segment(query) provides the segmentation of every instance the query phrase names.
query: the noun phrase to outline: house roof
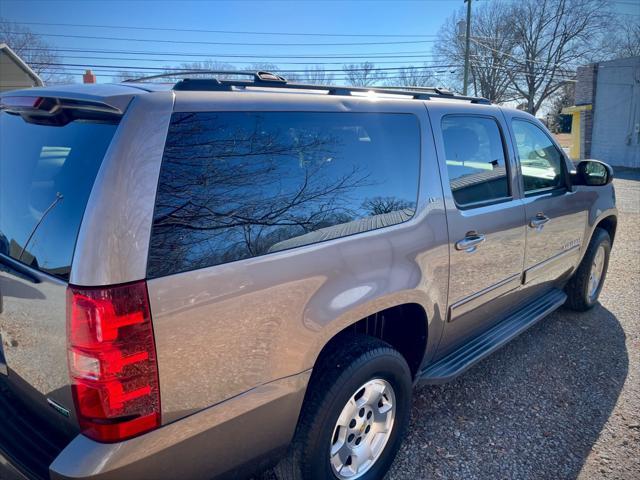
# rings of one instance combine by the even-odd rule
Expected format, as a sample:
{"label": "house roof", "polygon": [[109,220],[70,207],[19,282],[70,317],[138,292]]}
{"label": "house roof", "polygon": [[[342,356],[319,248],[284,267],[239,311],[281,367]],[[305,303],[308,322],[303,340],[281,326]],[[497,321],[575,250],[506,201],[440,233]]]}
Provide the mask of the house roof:
{"label": "house roof", "polygon": [[292,248],[334,239],[398,224],[410,220],[416,211],[411,208],[371,216],[345,223],[327,227],[279,242],[269,248],[268,253],[271,253]]}
{"label": "house roof", "polygon": [[0,43],[0,52],[6,55],[13,60],[16,65],[26,74],[34,80],[35,86],[43,86],[44,84],[42,80],[21,58],[5,43]]}

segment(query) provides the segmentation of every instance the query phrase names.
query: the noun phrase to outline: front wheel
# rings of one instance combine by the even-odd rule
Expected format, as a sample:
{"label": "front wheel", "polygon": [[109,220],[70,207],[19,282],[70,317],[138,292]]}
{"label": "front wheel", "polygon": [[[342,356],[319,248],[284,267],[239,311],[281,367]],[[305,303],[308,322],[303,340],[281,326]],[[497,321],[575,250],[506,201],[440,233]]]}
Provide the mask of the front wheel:
{"label": "front wheel", "polygon": [[607,231],[597,227],[593,235],[584,257],[573,276],[565,288],[567,295],[567,306],[572,309],[578,311],[585,311],[593,307],[596,303],[603,286],[607,272],[611,247],[611,240]]}
{"label": "front wheel", "polygon": [[280,480],[325,480],[329,479],[348,480],[372,480],[382,478],[391,465],[405,434],[410,416],[412,381],[411,373],[405,360],[400,353],[384,342],[370,337],[356,336],[346,338],[327,353],[314,369],[297,429],[287,457],[276,468],[276,474]]}

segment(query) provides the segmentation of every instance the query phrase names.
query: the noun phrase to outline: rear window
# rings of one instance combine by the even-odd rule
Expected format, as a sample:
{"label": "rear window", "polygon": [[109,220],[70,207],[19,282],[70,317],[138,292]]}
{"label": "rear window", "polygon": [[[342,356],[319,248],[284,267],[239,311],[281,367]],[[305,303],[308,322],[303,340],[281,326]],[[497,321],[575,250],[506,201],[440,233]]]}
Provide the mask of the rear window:
{"label": "rear window", "polygon": [[90,192],[102,160],[117,126],[110,123],[100,123],[77,120],[62,126],[46,126],[26,122],[19,116],[3,112],[0,115],[0,253],[62,279],[68,280],[77,235]]}
{"label": "rear window", "polygon": [[204,113],[176,113],[172,117],[160,175],[151,239],[148,275],[154,277],[211,266],[262,255],[393,225],[410,219],[414,213],[417,199],[420,152],[419,124],[415,116],[407,114],[280,112],[208,112]]}

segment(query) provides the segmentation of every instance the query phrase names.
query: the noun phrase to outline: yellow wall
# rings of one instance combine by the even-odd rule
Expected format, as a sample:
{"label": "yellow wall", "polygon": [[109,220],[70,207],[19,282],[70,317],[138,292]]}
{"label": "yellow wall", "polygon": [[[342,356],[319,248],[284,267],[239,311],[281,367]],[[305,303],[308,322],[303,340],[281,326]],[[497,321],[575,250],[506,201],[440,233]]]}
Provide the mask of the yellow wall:
{"label": "yellow wall", "polygon": [[572,159],[576,160],[580,158],[580,121],[581,111],[576,111],[572,113],[572,122],[571,129],[572,143],[570,149],[569,154]]}

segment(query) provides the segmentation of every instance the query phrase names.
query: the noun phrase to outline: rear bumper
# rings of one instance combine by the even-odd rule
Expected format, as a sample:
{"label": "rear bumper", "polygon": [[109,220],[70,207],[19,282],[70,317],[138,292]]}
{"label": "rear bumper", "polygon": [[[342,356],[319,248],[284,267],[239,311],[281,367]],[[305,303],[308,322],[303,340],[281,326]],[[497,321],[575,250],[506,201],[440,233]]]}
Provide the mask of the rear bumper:
{"label": "rear bumper", "polygon": [[260,386],[226,401],[136,438],[121,443],[109,444],[98,443],[82,435],[77,436],[57,457],[50,466],[50,477],[55,480],[86,479],[97,480],[128,479],[170,479],[241,478],[272,463],[287,447],[293,435],[311,371],[306,372]]}

